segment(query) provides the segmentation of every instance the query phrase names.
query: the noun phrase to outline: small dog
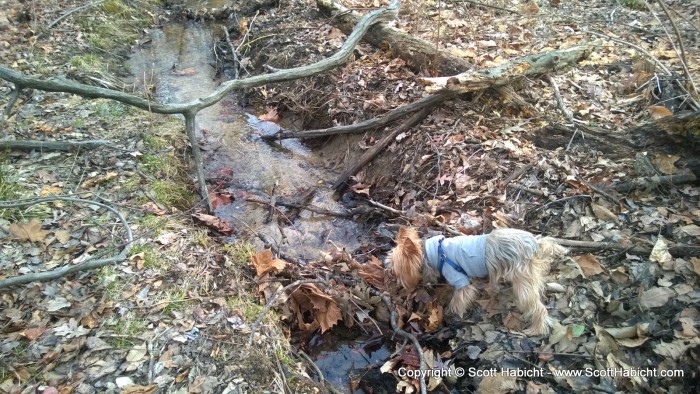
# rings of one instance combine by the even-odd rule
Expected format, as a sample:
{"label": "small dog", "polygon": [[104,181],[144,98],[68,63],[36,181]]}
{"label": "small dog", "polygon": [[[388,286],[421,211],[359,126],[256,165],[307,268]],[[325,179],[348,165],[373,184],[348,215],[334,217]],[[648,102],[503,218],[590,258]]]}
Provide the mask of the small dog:
{"label": "small dog", "polygon": [[469,283],[469,278],[489,277],[492,284],[496,284],[500,277],[512,282],[517,304],[526,319],[531,322],[531,327],[523,332],[531,336],[548,334],[552,321],[541,299],[544,285],[543,280],[553,259],[569,251],[548,238],[538,239],[532,234],[526,231],[506,228],[493,230],[490,234],[477,236],[460,236],[449,238],[441,236],[431,237],[423,243],[414,229],[402,227],[399,231],[396,247],[389,254],[389,262],[401,286],[410,290],[414,290],[422,278],[433,283],[440,273],[455,290],[447,311],[461,317],[472,305],[476,299],[477,289]]}

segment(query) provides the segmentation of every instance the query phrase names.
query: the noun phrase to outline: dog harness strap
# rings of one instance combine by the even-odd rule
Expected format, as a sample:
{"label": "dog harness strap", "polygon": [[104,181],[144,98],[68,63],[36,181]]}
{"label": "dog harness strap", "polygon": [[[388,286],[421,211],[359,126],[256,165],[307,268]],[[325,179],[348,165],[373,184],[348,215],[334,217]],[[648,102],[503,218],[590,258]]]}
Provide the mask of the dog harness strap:
{"label": "dog harness strap", "polygon": [[439,257],[438,266],[438,270],[443,277],[445,276],[443,270],[444,263],[447,263],[451,268],[460,273],[467,276],[466,272],[462,268],[461,266],[457,264],[445,255],[443,248],[442,243],[445,238],[443,238],[438,241],[438,253]]}

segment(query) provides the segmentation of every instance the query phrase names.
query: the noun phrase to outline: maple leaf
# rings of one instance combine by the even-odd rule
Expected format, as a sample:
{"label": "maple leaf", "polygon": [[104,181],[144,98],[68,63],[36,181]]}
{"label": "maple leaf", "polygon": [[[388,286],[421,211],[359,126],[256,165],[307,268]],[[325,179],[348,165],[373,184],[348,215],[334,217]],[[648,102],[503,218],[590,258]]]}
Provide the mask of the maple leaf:
{"label": "maple leaf", "polygon": [[304,284],[297,289],[293,294],[298,307],[297,315],[299,327],[303,329],[308,325],[301,319],[306,312],[312,312],[315,321],[320,327],[322,333],[333,327],[342,317],[340,309],[332,297],[322,292],[318,287],[313,284]]}
{"label": "maple leaf", "polygon": [[46,231],[41,230],[41,223],[38,219],[33,219],[27,223],[15,223],[11,224],[9,229],[11,234],[18,238],[19,240],[23,241],[27,240],[33,242],[43,241],[47,235]]}
{"label": "maple leaf", "polygon": [[272,251],[271,249],[267,249],[263,251],[252,256],[252,263],[256,271],[258,278],[268,273],[275,271],[280,271],[285,268],[287,263],[281,259],[277,259],[273,258]]}

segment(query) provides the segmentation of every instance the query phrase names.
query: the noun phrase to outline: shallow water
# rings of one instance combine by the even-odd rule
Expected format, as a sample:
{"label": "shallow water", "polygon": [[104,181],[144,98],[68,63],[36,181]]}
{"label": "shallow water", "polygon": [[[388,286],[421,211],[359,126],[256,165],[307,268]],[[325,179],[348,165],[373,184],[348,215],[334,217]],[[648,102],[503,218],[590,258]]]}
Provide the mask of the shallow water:
{"label": "shallow water", "polygon": [[[238,105],[234,94],[216,104],[199,112],[196,119],[196,127],[205,157],[204,167],[208,178],[219,178],[225,173],[227,191],[237,198],[233,204],[217,208],[215,214],[239,229],[238,233],[250,237],[253,231],[265,233],[273,238],[285,253],[303,259],[317,258],[320,250],[333,250],[333,244],[351,251],[359,246],[357,241],[358,227],[353,221],[321,216],[303,210],[292,225],[283,220],[265,223],[267,207],[243,201],[248,196],[267,199],[274,186],[279,198],[297,196],[301,191],[313,188],[318,189],[311,204],[334,211],[344,211],[343,207],[331,198],[332,193],[329,187],[337,175],[324,170],[318,157],[297,140],[285,140],[281,147],[270,145],[260,140],[259,135],[277,132],[279,125],[261,121],[257,117],[246,113]],[[161,30],[152,30],[149,42],[134,50],[130,63],[139,85],[154,85],[154,97],[161,102],[183,102],[205,96],[219,85],[213,65],[212,50],[221,28],[215,25],[205,26],[194,23],[170,25]],[[260,241],[252,236],[251,241],[260,246]],[[266,110],[255,111],[263,114]]]}

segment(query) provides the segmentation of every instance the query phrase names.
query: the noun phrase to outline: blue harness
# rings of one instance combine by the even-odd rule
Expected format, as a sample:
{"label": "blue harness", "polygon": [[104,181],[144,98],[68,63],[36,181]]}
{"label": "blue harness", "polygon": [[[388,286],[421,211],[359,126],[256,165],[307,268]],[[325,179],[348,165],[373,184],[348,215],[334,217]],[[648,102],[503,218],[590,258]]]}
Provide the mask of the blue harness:
{"label": "blue harness", "polygon": [[466,272],[462,268],[460,265],[456,264],[453,260],[446,256],[443,249],[442,243],[445,238],[441,238],[438,243],[438,253],[439,257],[438,266],[438,270],[443,277],[445,276],[443,272],[443,267],[446,262],[451,268],[452,268],[456,271],[466,276],[467,276]]}

